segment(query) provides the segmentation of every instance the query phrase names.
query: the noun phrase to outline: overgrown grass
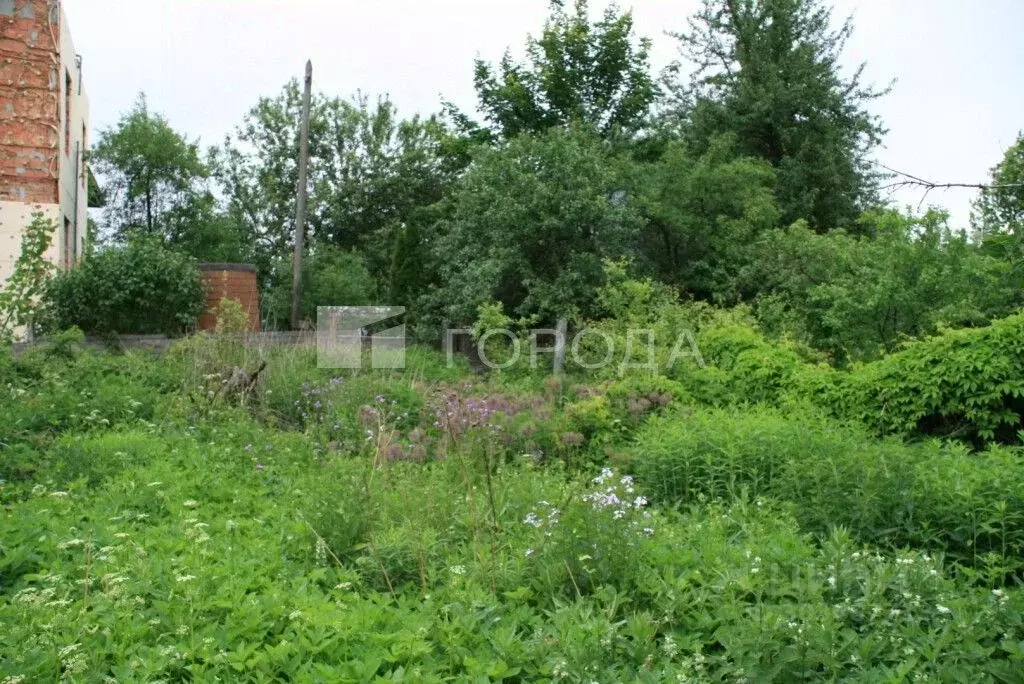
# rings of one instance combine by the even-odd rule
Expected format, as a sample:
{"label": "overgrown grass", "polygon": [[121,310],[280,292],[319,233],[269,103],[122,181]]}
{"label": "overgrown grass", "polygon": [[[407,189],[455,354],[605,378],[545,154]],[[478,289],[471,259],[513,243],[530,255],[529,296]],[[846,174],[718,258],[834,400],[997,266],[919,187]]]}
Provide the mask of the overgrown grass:
{"label": "overgrown grass", "polygon": [[1024,567],[1024,457],[1019,449],[993,447],[983,453],[972,453],[962,444],[933,441],[908,445],[895,440],[874,440],[862,429],[839,425],[818,414],[782,414],[774,410],[756,408],[744,410],[683,411],[652,422],[639,437],[632,464],[641,482],[662,502],[686,505],[708,500],[731,500],[737,497],[768,497],[791,503],[802,529],[822,535],[841,525],[861,542],[892,548],[910,547],[942,553],[998,584]]}
{"label": "overgrown grass", "polygon": [[[710,410],[685,384],[659,377],[600,382],[520,376],[475,377],[428,351],[413,350],[406,371],[339,372],[317,369],[309,350],[243,349],[216,338],[195,338],[164,358],[68,353],[2,362],[5,437],[0,455],[0,681],[611,681],[899,681],[911,677],[949,681],[1015,681],[1024,665],[1021,592],[1013,581],[1022,548],[1018,454],[1007,449],[978,454],[950,445],[880,442],[853,428],[761,410]],[[268,366],[253,391],[233,396],[215,390],[224,365],[254,369],[265,360]]]}

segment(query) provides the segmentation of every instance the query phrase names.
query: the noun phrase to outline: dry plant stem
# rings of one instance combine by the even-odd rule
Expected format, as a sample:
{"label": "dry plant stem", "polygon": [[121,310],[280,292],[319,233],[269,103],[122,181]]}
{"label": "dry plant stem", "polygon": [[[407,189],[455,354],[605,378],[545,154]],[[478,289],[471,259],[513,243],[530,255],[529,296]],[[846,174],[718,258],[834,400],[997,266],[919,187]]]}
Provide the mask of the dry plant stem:
{"label": "dry plant stem", "polygon": [[563,563],[569,575],[571,581],[574,587],[577,594],[578,598],[582,599],[582,594],[580,589],[577,583],[570,567],[567,562],[563,558]]}
{"label": "dry plant stem", "polygon": [[426,593],[427,590],[427,580],[425,566],[425,561],[422,548],[418,549],[418,557],[419,571],[421,583],[421,590]]}
{"label": "dry plant stem", "polygon": [[85,548],[86,559],[84,585],[83,612],[88,612],[89,589],[91,580],[91,556],[93,533],[91,529],[90,530],[87,539],[86,550]]}
{"label": "dry plant stem", "polygon": [[392,598],[397,598],[397,596],[390,576],[385,566],[378,556],[375,544],[370,540],[370,546],[371,552],[377,561],[383,576],[388,586]]}
{"label": "dry plant stem", "polygon": [[494,529],[500,531],[501,527],[499,522],[495,497],[492,474],[492,466],[493,454],[490,442],[488,442],[485,448],[485,481],[492,520]]}
{"label": "dry plant stem", "polygon": [[343,568],[345,566],[342,562],[335,554],[326,541],[309,522],[304,520],[316,538],[323,546],[331,557],[338,565],[338,566]]}

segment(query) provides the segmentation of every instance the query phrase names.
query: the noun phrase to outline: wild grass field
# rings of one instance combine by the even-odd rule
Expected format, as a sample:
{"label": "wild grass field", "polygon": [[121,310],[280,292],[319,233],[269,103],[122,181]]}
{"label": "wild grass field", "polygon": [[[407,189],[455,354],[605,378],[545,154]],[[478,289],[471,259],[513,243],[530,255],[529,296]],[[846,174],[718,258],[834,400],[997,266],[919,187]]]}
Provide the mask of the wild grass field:
{"label": "wild grass field", "polygon": [[[692,364],[668,377],[638,374],[607,378],[573,372],[560,378],[523,370],[479,375],[429,349],[411,348],[404,371],[330,371],[317,369],[314,349],[245,349],[228,336],[202,335],[183,340],[164,356],[83,352],[69,336],[0,363],[0,682],[338,681],[705,682],[878,681],[1014,682],[1024,678],[1024,596],[1018,582],[1024,563],[1024,459],[1013,445],[934,439],[859,420],[858,373],[867,373],[895,407],[901,384],[878,382],[883,370],[907,383],[931,344],[978,354],[1002,330],[1009,340],[1023,323],[1012,317],[959,342],[938,338],[857,371],[841,372],[804,361],[746,328],[708,323],[698,335],[708,367]],[[220,390],[223,367],[255,368],[261,358],[268,364],[253,392],[238,396]],[[943,406],[956,406],[936,363],[927,363],[937,388],[910,391]],[[1021,355],[1005,352],[1002,380],[1011,383]]]}

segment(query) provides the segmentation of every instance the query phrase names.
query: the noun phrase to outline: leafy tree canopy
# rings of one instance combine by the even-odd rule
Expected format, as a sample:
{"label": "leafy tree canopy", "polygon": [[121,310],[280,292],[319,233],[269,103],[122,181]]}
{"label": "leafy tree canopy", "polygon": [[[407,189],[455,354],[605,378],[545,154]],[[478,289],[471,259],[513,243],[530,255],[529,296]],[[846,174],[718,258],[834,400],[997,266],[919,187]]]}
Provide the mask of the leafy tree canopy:
{"label": "leafy tree canopy", "polygon": [[650,41],[634,37],[632,12],[621,12],[614,6],[608,8],[601,19],[591,22],[588,0],[576,0],[572,11],[566,11],[564,0],[552,0],[550,16],[539,38],[528,38],[525,63],[517,62],[508,51],[497,66],[478,59],[475,66],[475,83],[481,111],[492,135],[510,138],[522,133],[537,133],[552,127],[574,124],[591,128],[603,135],[619,131],[634,132],[645,122],[648,112],[659,91],[650,73],[649,62]]}
{"label": "leafy tree canopy", "polygon": [[639,213],[623,198],[621,177],[612,158],[599,140],[589,134],[555,129],[543,134],[518,136],[501,149],[483,149],[451,195],[451,216],[435,246],[444,286],[439,294],[450,316],[456,320],[472,320],[481,304],[499,301],[509,313],[524,316],[537,314],[548,319],[591,312],[596,289],[604,280],[602,260],[629,254],[640,224]]}
{"label": "leafy tree canopy", "polygon": [[174,130],[162,115],[151,112],[144,94],[140,94],[133,107],[116,126],[102,131],[89,159],[93,166],[104,177],[107,204],[106,215],[107,228],[120,238],[134,229],[142,229],[151,234],[161,234],[163,215],[201,191],[200,184],[210,173],[201,159],[198,144],[189,141]]}
{"label": "leafy tree canopy", "polygon": [[1014,144],[1007,150],[1002,160],[991,171],[990,188],[983,190],[975,204],[972,219],[974,229],[983,239],[995,237],[1001,234],[1015,236],[1017,240],[1024,241],[1024,133],[1020,133]]}
{"label": "leafy tree canopy", "polygon": [[[315,95],[311,109],[308,242],[364,251],[367,264],[376,279],[386,278],[391,266],[389,251],[395,230],[438,199],[458,168],[444,152],[446,133],[436,118],[400,120],[392,103],[386,97],[373,102],[361,95],[349,100]],[[269,272],[274,261],[289,254],[293,243],[301,103],[299,83],[293,80],[275,97],[261,99],[215,155],[216,174],[225,191],[229,215],[243,226],[257,250],[256,260],[263,272]]]}
{"label": "leafy tree canopy", "polygon": [[776,191],[786,224],[803,218],[818,232],[838,227],[853,228],[860,211],[874,202],[875,178],[868,155],[880,143],[884,130],[879,120],[866,109],[867,104],[886,92],[861,85],[863,65],[848,78],[841,74],[840,62],[843,49],[853,29],[850,19],[834,30],[830,8],[821,0],[704,0],[702,9],[689,21],[689,31],[676,34],[684,54],[697,66],[688,85],[675,84],[678,111],[689,124],[685,136],[699,153],[722,132],[736,135],[739,153],[767,160],[778,172]]}
{"label": "leafy tree canopy", "polygon": [[701,156],[694,156],[682,142],[672,143],[659,162],[641,169],[640,201],[647,218],[641,237],[641,247],[659,279],[699,298],[727,302],[739,298],[742,293],[736,286],[737,273],[755,256],[751,248],[761,234],[778,226],[780,215],[774,196],[775,173],[768,163],[759,159],[737,156],[733,150],[734,140],[730,135],[716,140]]}

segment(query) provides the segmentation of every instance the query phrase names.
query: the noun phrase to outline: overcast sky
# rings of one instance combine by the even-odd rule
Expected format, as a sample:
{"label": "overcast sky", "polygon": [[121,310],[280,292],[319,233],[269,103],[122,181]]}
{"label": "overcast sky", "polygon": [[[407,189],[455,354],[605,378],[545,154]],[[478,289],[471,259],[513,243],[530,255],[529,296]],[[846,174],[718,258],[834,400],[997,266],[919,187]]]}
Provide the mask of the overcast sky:
{"label": "overcast sky", "polygon": [[[91,100],[93,141],[97,130],[113,125],[141,90],[178,130],[207,144],[218,143],[260,96],[275,94],[289,78],[301,75],[306,58],[313,59],[315,88],[330,94],[388,93],[403,114],[435,112],[444,97],[467,109],[473,106],[472,63],[476,56],[497,60],[508,46],[520,53],[527,33],[538,33],[547,13],[547,0],[103,0],[63,0],[77,49],[84,59],[85,84]],[[852,12],[857,30],[847,49],[849,65],[868,62],[867,79],[880,85],[897,78],[893,92],[872,107],[890,129],[878,159],[891,167],[938,182],[981,182],[1024,126],[1024,41],[1019,40],[1024,21],[1022,0],[835,0],[837,20]],[[658,70],[677,57],[675,41],[664,32],[681,29],[700,0],[635,0],[621,4],[633,8],[638,32],[654,40],[653,63]],[[973,191],[933,192],[926,201],[951,209],[956,225],[966,225]],[[896,201],[916,206],[923,196],[918,190],[901,193]]]}

